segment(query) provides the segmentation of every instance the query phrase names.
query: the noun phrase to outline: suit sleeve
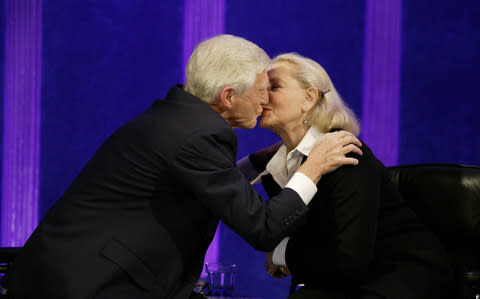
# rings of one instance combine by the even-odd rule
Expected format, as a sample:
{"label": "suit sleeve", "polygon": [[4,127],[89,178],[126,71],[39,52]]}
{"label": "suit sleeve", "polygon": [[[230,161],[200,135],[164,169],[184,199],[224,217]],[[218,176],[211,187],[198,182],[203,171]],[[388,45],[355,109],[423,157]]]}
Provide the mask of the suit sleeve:
{"label": "suit sleeve", "polygon": [[205,134],[199,133],[193,134],[177,152],[170,163],[173,174],[195,198],[201,201],[212,213],[243,238],[253,247],[258,250],[270,251],[294,228],[297,221],[308,209],[295,191],[286,188],[277,196],[266,202],[261,198],[235,165],[236,138],[230,130],[220,130],[213,134]]}
{"label": "suit sleeve", "polygon": [[239,169],[249,181],[253,180],[265,170],[267,164],[283,143],[278,141],[277,143],[253,153],[246,156],[237,161],[237,166]]}
{"label": "suit sleeve", "polygon": [[[373,259],[377,228],[378,216],[380,204],[381,176],[381,168],[375,157],[366,155],[364,150],[364,156],[359,158],[359,166],[345,166],[323,178],[323,186],[319,188],[317,200],[329,201],[311,208],[310,215],[327,215],[325,221],[320,223],[327,226],[322,228],[308,227],[306,233],[298,233],[290,239],[286,252],[286,258],[287,264],[292,274],[299,277],[314,277],[354,279],[366,273],[368,266]],[[313,209],[326,209],[326,211],[317,211]]]}

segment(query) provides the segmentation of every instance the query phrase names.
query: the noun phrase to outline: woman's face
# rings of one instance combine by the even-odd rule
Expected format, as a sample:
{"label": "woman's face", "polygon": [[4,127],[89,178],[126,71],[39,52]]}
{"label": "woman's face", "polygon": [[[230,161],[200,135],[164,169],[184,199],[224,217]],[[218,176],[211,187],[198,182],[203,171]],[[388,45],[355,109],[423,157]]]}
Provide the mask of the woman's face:
{"label": "woman's face", "polygon": [[269,129],[279,134],[283,132],[290,132],[302,125],[303,119],[303,115],[302,106],[306,98],[306,91],[292,75],[295,70],[295,66],[288,62],[277,62],[272,65],[268,73],[270,85],[269,92],[269,103],[263,106],[263,110],[259,124],[260,127]]}

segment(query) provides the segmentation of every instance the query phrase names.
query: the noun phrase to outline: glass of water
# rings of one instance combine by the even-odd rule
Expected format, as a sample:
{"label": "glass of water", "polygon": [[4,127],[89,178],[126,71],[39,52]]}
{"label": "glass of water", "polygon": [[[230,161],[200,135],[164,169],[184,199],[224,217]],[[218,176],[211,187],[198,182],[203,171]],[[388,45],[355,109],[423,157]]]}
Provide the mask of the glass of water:
{"label": "glass of water", "polygon": [[236,269],[236,264],[207,263],[205,269],[206,269],[208,289],[208,295],[212,297],[232,297],[234,290],[234,281]]}

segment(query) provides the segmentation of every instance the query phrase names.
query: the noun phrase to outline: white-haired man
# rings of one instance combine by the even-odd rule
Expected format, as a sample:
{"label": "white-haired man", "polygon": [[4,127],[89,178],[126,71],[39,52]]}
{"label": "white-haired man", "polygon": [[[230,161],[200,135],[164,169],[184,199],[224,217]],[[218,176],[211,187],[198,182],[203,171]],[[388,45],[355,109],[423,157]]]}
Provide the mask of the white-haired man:
{"label": "white-haired man", "polygon": [[266,202],[262,200],[236,167],[237,138],[232,128],[253,128],[262,110],[261,104],[268,102],[268,78],[265,71],[270,61],[266,53],[256,45],[244,39],[229,35],[220,35],[202,42],[195,48],[187,67],[185,87],[174,86],[164,100],[156,100],[149,109],[118,129],[99,149],[64,194],[49,211],[20,252],[5,281],[9,297],[14,298],[188,298],[201,272],[205,254],[220,219],[258,250],[270,251],[295,226],[298,219],[306,212],[308,203],[316,191],[316,184],[322,175],[344,164],[357,164],[357,160],[345,157],[346,152],[359,152],[360,143],[352,134],[341,132],[329,135],[318,144],[284,190],[276,197]]}

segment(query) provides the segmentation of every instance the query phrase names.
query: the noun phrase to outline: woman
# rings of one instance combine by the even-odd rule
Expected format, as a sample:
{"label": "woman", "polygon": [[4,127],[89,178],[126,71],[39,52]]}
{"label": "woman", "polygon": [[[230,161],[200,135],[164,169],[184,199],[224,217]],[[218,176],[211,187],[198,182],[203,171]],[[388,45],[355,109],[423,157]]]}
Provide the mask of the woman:
{"label": "woman", "polygon": [[[363,155],[357,157],[360,163],[356,166],[344,166],[322,178],[317,186],[318,190],[309,207],[305,226],[280,243],[272,254],[267,254],[267,268],[272,276],[284,276],[291,273],[292,280],[306,285],[288,298],[386,298],[390,299],[441,298],[450,298],[449,293],[454,280],[446,252],[438,240],[419,221],[390,182],[387,170],[364,143],[362,147]],[[300,165],[315,142],[328,132],[340,129],[359,134],[359,125],[354,113],[344,104],[325,70],[314,61],[294,53],[279,55],[274,59],[268,73],[270,82],[269,103],[265,105],[259,125],[273,131],[282,138],[283,144],[275,152],[270,148],[251,155],[249,159],[258,172],[264,170],[261,177],[265,189],[270,196],[275,195]]]}

